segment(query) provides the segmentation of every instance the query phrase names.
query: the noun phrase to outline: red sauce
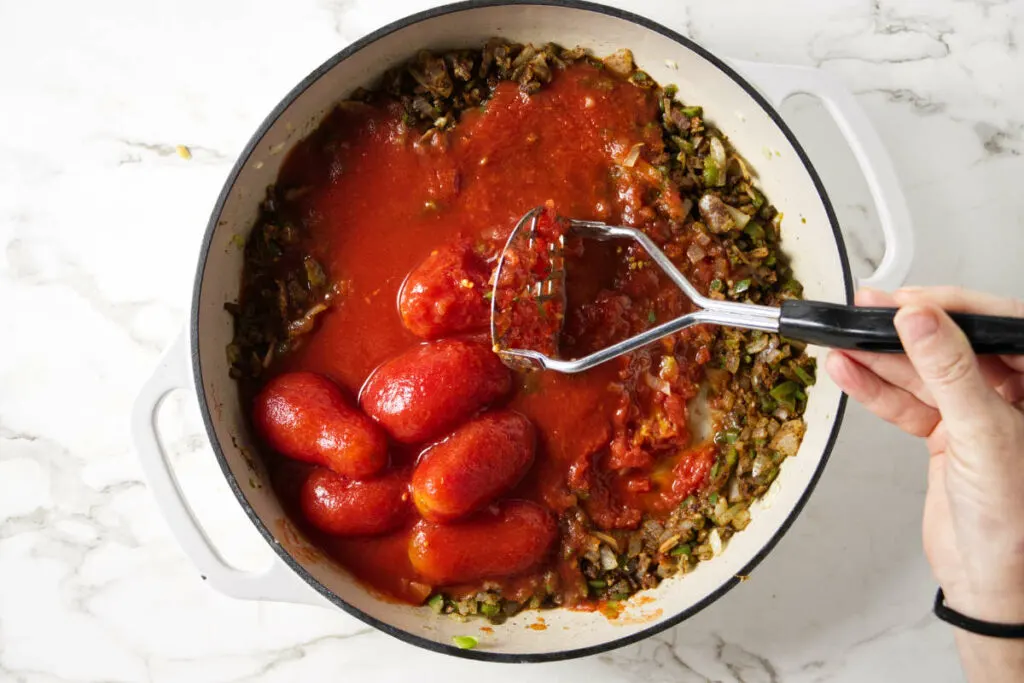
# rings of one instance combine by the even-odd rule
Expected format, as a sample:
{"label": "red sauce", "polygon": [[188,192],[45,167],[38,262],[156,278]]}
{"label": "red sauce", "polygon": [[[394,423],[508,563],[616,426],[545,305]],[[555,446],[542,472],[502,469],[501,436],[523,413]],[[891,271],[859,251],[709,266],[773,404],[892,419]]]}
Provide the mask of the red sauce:
{"label": "red sauce", "polygon": [[[586,64],[577,64],[557,74],[550,85],[526,98],[514,83],[502,82],[485,108],[464,112],[456,128],[425,143],[404,125],[397,106],[356,105],[337,110],[286,162],[278,185],[285,188],[307,188],[298,201],[309,236],[307,247],[342,287],[345,295],[319,319],[319,329],[274,370],[302,370],[326,374],[354,396],[375,367],[422,342],[405,328],[395,305],[405,277],[439,247],[468,239],[492,260],[518,219],[529,209],[549,202],[562,216],[642,226],[659,241],[683,253],[692,235],[678,233],[651,207],[658,189],[641,163],[633,174],[613,171],[637,142],[656,152],[662,148],[657,103],[651,93]],[[599,528],[635,528],[644,513],[663,514],[706,483],[714,447],[694,446],[687,428],[687,400],[697,393],[711,333],[695,327],[679,337],[577,376],[543,373],[514,376],[515,387],[506,405],[531,419],[539,436],[534,466],[508,497],[535,501],[560,514],[579,503]],[[562,352],[569,357],[585,353],[685,311],[689,304],[640,252],[617,244],[594,244],[567,260],[569,289]],[[316,535],[323,548],[379,592],[409,602],[421,602],[430,591],[408,561],[410,526],[383,536],[354,539]],[[287,462],[274,475],[284,501],[293,501],[302,466]],[[540,571],[500,582],[505,596],[525,595],[542,579]],[[422,446],[391,444],[391,466],[412,464]],[[688,275],[704,290],[712,274],[701,264]],[[579,577],[573,562],[555,559],[557,571],[565,578]]]}

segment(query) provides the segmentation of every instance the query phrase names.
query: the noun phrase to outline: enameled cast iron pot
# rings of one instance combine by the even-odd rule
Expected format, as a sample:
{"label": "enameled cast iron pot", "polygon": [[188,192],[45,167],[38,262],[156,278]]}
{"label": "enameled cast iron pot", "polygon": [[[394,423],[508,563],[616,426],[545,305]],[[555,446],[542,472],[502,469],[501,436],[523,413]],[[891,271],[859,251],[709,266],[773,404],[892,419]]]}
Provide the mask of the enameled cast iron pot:
{"label": "enameled cast iron pot", "polygon": [[[600,56],[628,46],[639,64],[661,84],[676,83],[684,101],[703,105],[706,113],[756,166],[765,192],[785,215],[783,244],[809,299],[848,303],[854,284],[840,230],[823,186],[802,149],[772,104],[798,91],[816,95],[824,101],[856,155],[875,200],[887,239],[886,255],[870,283],[885,288],[900,284],[908,269],[912,251],[909,217],[885,150],[850,94],[813,69],[726,62],[672,31],[643,18],[599,5],[562,0],[534,0],[527,2],[467,2],[426,11],[385,27],[339,52],[295,87],[261,124],[230,173],[212,213],[199,256],[189,331],[167,355],[138,399],[133,420],[139,453],[152,489],[179,542],[213,587],[235,597],[333,605],[390,634],[424,648],[472,658],[506,661],[555,660],[596,653],[632,642],[685,620],[720,597],[770,551],[801,510],[823,470],[841,422],[845,398],[823,372],[810,392],[806,420],[808,428],[798,455],[785,461],[778,479],[764,499],[752,506],[752,523],[729,542],[721,555],[682,578],[667,580],[614,621],[599,614],[559,610],[543,612],[548,628],[542,631],[524,627],[536,621],[537,612],[523,612],[484,637],[476,650],[454,648],[451,638],[477,629],[431,612],[429,608],[391,604],[375,597],[340,567],[323,557],[288,521],[258,460],[234,383],[229,377],[225,349],[232,337],[232,320],[222,304],[238,299],[243,254],[231,241],[249,232],[268,185],[272,184],[289,149],[315,128],[326,112],[358,86],[370,85],[386,69],[412,56],[417,50],[481,45],[493,35],[524,42],[585,46]],[[194,385],[214,453],[241,506],[277,555],[266,572],[246,573],[228,566],[217,553],[184,499],[154,432],[154,415],[161,399],[171,389]]]}

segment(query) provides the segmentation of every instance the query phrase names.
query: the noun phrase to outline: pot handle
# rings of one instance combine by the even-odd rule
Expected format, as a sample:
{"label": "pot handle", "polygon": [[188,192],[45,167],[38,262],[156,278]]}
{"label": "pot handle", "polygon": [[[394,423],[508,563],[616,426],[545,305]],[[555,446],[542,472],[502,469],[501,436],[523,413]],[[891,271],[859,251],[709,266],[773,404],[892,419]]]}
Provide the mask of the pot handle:
{"label": "pot handle", "polygon": [[133,439],[146,480],[162,514],[177,541],[208,583],[219,592],[234,598],[324,605],[324,599],[298,578],[275,552],[270,568],[256,572],[239,570],[225,561],[195,516],[179,485],[158,434],[156,419],[163,401],[171,391],[192,385],[188,370],[189,348],[186,333],[182,331],[164,354],[149,380],[143,386],[135,400],[131,422]]}
{"label": "pot handle", "polygon": [[749,76],[757,87],[778,110],[790,95],[802,93],[817,97],[824,103],[853,152],[867,183],[877,210],[886,244],[883,258],[873,274],[859,280],[859,285],[890,291],[903,284],[910,270],[914,252],[914,239],[912,219],[892,161],[870,120],[852,93],[833,78],[818,69],[806,67],[745,62],[736,62],[738,69]]}

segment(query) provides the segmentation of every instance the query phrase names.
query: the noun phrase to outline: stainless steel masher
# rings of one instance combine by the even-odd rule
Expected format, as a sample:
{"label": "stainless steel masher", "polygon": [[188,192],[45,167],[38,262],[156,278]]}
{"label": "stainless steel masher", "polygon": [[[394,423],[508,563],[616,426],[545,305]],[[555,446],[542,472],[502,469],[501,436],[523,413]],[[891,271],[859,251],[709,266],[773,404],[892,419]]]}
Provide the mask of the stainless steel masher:
{"label": "stainless steel masher", "polygon": [[[817,301],[787,300],[779,307],[711,299],[702,295],[650,238],[636,228],[610,225],[595,221],[569,220],[567,234],[594,240],[628,239],[639,243],[651,258],[696,306],[695,310],[580,358],[572,359],[555,358],[535,350],[509,347],[506,342],[509,335],[497,322],[500,308],[499,287],[510,254],[544,245],[552,262],[561,264],[564,240],[549,241],[537,239],[538,219],[545,207],[535,207],[519,220],[499,257],[491,299],[491,332],[494,349],[506,364],[516,369],[546,369],[564,373],[582,372],[691,326],[705,323],[772,332],[791,339],[827,347],[899,354],[903,349],[893,323],[896,308],[855,307]],[[978,354],[1024,354],[1024,319],[950,312],[954,320],[964,331]],[[556,267],[541,281],[530,283],[526,295],[538,297],[561,296],[564,305],[564,268]],[[561,328],[552,328],[556,335]]]}

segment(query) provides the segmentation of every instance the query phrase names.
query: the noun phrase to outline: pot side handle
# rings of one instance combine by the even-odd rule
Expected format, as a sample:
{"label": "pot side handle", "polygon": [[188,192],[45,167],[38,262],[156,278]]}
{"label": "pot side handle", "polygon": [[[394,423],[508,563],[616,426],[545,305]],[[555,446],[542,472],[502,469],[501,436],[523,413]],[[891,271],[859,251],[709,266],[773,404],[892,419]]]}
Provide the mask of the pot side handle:
{"label": "pot side handle", "polygon": [[217,591],[234,598],[325,605],[324,599],[298,578],[275,553],[268,569],[257,572],[243,571],[228,564],[219,553],[193,512],[179,485],[158,434],[156,419],[164,399],[174,390],[191,386],[188,364],[188,344],[186,332],[182,331],[164,354],[152,375],[139,392],[133,407],[131,422],[133,440],[148,485],[164,518],[177,541],[204,578]]}
{"label": "pot side handle", "polygon": [[807,67],[743,62],[734,63],[742,73],[746,73],[777,110],[788,97],[801,93],[819,98],[835,121],[851,149],[866,180],[878,213],[886,244],[882,260],[872,275],[859,281],[859,285],[889,291],[903,284],[910,270],[914,254],[914,239],[912,219],[890,156],[868,117],[851,92],[821,70]]}

